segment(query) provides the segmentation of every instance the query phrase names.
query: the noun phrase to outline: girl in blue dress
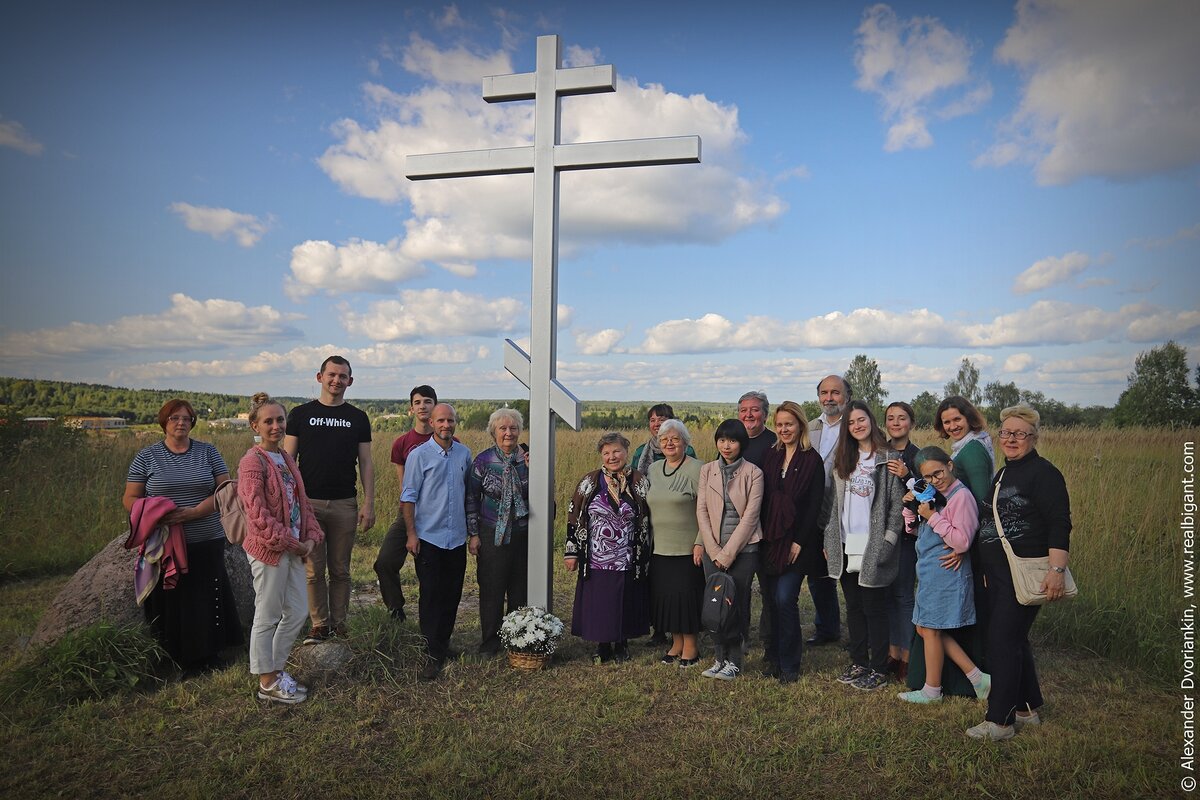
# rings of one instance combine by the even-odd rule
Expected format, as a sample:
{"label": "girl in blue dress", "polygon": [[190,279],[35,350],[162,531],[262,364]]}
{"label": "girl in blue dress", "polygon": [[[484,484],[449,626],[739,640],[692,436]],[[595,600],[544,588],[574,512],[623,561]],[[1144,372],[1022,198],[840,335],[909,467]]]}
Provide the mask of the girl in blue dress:
{"label": "girl in blue dress", "polygon": [[[914,460],[919,474],[945,498],[945,506],[935,511],[932,502],[922,502],[915,513],[906,506],[903,511],[907,523],[920,519],[917,541],[917,589],[913,621],[923,641],[926,675],[925,684],[921,689],[900,693],[900,699],[915,703],[938,703],[942,697],[942,669],[947,656],[967,675],[979,698],[986,698],[990,687],[990,677],[978,668],[954,638],[942,633],[976,623],[972,566],[968,552],[978,527],[978,508],[972,493],[956,478],[952,458],[939,447],[926,447],[918,452]],[[959,569],[947,569],[939,559],[949,550],[959,554],[962,560]],[[915,499],[911,491],[904,498],[906,503]]]}

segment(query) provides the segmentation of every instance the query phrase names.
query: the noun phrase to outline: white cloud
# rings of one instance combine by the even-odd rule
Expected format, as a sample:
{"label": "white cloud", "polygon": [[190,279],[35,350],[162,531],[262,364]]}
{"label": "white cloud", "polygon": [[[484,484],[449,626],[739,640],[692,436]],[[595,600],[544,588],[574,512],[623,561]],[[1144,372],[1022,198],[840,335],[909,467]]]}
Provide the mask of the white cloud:
{"label": "white cloud", "polygon": [[1022,373],[1027,371],[1034,365],[1035,361],[1034,357],[1028,353],[1017,353],[1006,358],[1002,368],[1002,372],[1007,373]]}
{"label": "white cloud", "polygon": [[[402,239],[391,246],[413,261],[465,265],[484,259],[526,259],[530,258],[532,182],[528,175],[412,182],[405,177],[405,155],[531,145],[533,139],[532,103],[486,104],[478,94],[481,76],[512,71],[504,53],[476,56],[461,50],[441,50],[415,37],[403,56],[405,67],[432,82],[407,94],[373,83],[363,86],[375,120],[342,119],[331,128],[336,141],[319,159],[320,166],[345,192],[389,203],[407,202],[412,210]],[[776,219],[787,205],[771,191],[768,179],[748,179],[741,174],[741,149],[747,140],[738,123],[738,110],[700,95],[683,96],[630,78],[618,78],[618,92],[577,99],[564,108],[561,137],[564,143],[697,134],[703,139],[703,165],[580,171],[563,174],[560,212],[562,253],[613,242],[718,241],[744,228]],[[574,58],[586,60],[582,50],[567,48]]]}
{"label": "white cloud", "polygon": [[254,215],[236,212],[225,208],[197,206],[182,202],[176,202],[169,207],[171,211],[179,215],[188,229],[208,235],[217,240],[222,240],[231,235],[241,247],[253,247],[267,231],[268,225]]}
{"label": "white cloud", "polygon": [[965,38],[952,33],[935,17],[915,17],[901,21],[890,6],[879,4],[867,8],[856,32],[855,65],[858,71],[855,87],[879,95],[883,108],[883,118],[889,125],[885,145],[888,152],[929,147],[934,143],[927,125],[930,116],[947,119],[975,112],[992,97],[990,84],[973,78],[970,67],[972,50]]}
{"label": "white cloud", "polygon": [[33,138],[19,121],[0,119],[0,147],[10,147],[28,155],[35,156],[41,155],[44,150],[44,145]]}
{"label": "white cloud", "polygon": [[1169,236],[1148,238],[1142,238],[1131,240],[1128,244],[1139,245],[1146,249],[1155,249],[1167,247],[1181,241],[1200,239],[1200,223],[1180,228],[1173,234]]}
{"label": "white cloud", "polygon": [[1039,383],[1050,386],[1085,386],[1112,385],[1117,392],[1126,385],[1128,375],[1134,365],[1134,355],[1086,356],[1045,362],[1034,374]]}
{"label": "white cloud", "polygon": [[1016,20],[995,52],[998,60],[1018,68],[1024,77],[1020,106],[1002,126],[998,142],[975,161],[977,165],[1001,165],[1017,161],[1035,162],[1038,182],[1044,185],[1066,184],[1086,176],[1126,179],[1187,167],[1200,159],[1200,40],[1200,17],[1192,0],[1156,0],[1133,3],[1122,0],[1018,0]]}
{"label": "white cloud", "polygon": [[487,298],[480,295],[432,289],[402,291],[400,300],[383,300],[371,304],[366,314],[348,312],[343,315],[343,324],[347,332],[378,341],[395,341],[460,336],[492,336],[519,330],[529,330],[529,315],[524,303],[512,298]]}
{"label": "white cloud", "polygon": [[450,4],[444,8],[441,15],[436,17],[434,23],[436,28],[440,30],[445,30],[455,28],[465,27],[465,22],[460,14],[457,4]]}
{"label": "white cloud", "polygon": [[472,52],[462,45],[450,50],[439,50],[437,46],[414,32],[401,60],[402,66],[408,71],[425,79],[445,83],[473,85],[477,92],[483,77],[514,73],[508,54],[503,52],[483,53]]}
{"label": "white cloud", "polygon": [[404,254],[402,243],[395,239],[385,244],[357,239],[352,239],[339,246],[323,240],[309,240],[293,247],[290,265],[291,273],[285,280],[285,290],[290,297],[297,299],[322,291],[331,294],[358,291],[391,292],[396,284],[423,275],[426,269],[417,261]]}
{"label": "white cloud", "polygon": [[712,352],[733,349],[732,336],[736,327],[729,320],[715,313],[709,313],[698,319],[669,320],[658,324],[648,329],[640,350],[649,353],[689,353]]}
{"label": "white cloud", "polygon": [[[998,316],[986,322],[951,321],[926,308],[900,312],[862,307],[847,313],[838,311],[805,320],[779,320],[767,317],[750,317],[738,324],[712,312],[697,319],[667,320],[649,328],[636,351],[651,354],[676,354],[733,351],[823,349],[914,346],[987,348],[1032,346],[1114,340],[1145,342],[1188,337],[1200,329],[1200,310],[1179,311],[1141,303],[1110,310],[1059,301],[1038,301],[1030,307]],[[965,354],[979,364],[991,364],[992,357],[977,352]]]}
{"label": "white cloud", "polygon": [[156,350],[160,349],[203,350],[234,346],[256,345],[300,337],[300,333],[288,323],[301,317],[295,314],[286,314],[268,306],[250,307],[241,302],[221,299],[196,300],[181,293],[171,295],[171,307],[159,313],[124,317],[107,324],[88,324],[76,322],[61,327],[6,334],[0,341],[0,352],[13,359],[78,355],[88,353],[116,353],[129,350]]}
{"label": "white cloud", "polygon": [[111,370],[110,381],[134,381],[153,384],[166,379],[218,375],[228,378],[258,375],[276,375],[291,378],[298,374],[315,374],[322,361],[331,353],[338,353],[349,359],[358,378],[362,368],[387,368],[406,365],[439,364],[465,364],[488,358],[488,348],[468,345],[427,344],[423,345],[406,344],[402,345],[377,344],[366,348],[349,348],[337,345],[303,346],[284,352],[263,351],[246,358],[184,361],[176,360],[127,365]]}
{"label": "white cloud", "polygon": [[585,48],[579,45],[571,44],[566,47],[562,58],[564,67],[575,67],[592,66],[601,64],[602,54],[599,48]]}
{"label": "white cloud", "polygon": [[598,331],[594,333],[580,332],[575,335],[575,347],[582,355],[601,355],[621,351],[616,347],[624,337],[624,332],[616,329],[609,328]]}
{"label": "white cloud", "polygon": [[996,317],[991,323],[964,326],[963,332],[974,345],[982,347],[1078,343],[1104,340],[1153,341],[1185,336],[1200,326],[1200,311],[1179,311],[1161,308],[1145,303],[1124,306],[1115,311],[1063,302],[1038,301],[1029,308]]}
{"label": "white cloud", "polygon": [[1023,294],[1044,289],[1064,282],[1086,269],[1091,263],[1091,259],[1084,253],[1074,251],[1060,257],[1049,257],[1038,261],[1018,275],[1014,280],[1013,291],[1018,294]]}

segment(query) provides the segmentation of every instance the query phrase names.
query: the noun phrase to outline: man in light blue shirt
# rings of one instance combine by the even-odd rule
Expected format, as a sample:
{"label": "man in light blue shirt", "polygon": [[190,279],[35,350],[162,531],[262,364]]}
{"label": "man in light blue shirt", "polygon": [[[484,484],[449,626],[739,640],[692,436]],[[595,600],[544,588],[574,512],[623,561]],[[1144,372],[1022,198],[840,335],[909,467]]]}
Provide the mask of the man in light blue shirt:
{"label": "man in light blue shirt", "polygon": [[[457,419],[454,407],[443,403],[435,406],[431,415],[432,437],[408,453],[400,499],[407,530],[407,550],[413,555],[420,588],[419,626],[426,643],[427,660],[419,676],[423,680],[434,680],[439,676],[447,656],[463,588],[468,544],[465,502],[467,477],[471,467],[471,452],[466,446],[454,440]],[[472,540],[472,553],[478,550],[478,538]]]}

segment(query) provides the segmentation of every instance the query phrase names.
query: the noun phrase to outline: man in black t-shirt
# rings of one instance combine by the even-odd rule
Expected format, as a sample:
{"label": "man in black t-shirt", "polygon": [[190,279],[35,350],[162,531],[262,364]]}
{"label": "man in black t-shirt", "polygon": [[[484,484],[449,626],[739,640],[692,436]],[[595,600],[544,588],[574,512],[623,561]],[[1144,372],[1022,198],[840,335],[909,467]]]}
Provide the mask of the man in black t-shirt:
{"label": "man in black t-shirt", "polygon": [[[344,357],[333,355],[324,361],[316,378],[321,387],[320,398],[295,407],[288,416],[284,449],[298,460],[306,491],[325,536],[324,543],[316,546],[306,561],[309,608],[312,629],[304,643],[320,642],[332,635],[345,636],[350,594],[350,561],[357,525],[365,531],[374,525],[374,478],[371,454],[371,431],[369,419],[363,411],[345,402],[343,393],[353,382],[350,364]],[[357,507],[356,478],[361,478],[364,497],[362,510]]]}

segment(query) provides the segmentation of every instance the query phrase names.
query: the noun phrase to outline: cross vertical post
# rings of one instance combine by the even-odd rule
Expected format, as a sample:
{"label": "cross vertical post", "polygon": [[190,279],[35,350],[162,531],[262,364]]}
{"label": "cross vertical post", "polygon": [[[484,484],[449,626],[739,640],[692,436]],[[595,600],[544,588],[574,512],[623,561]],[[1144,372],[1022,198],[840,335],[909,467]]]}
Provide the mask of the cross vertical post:
{"label": "cross vertical post", "polygon": [[529,541],[528,603],[552,610],[555,447],[555,417],[561,418],[577,430],[581,427],[581,404],[557,379],[557,348],[559,183],[561,170],[691,163],[700,162],[700,137],[693,136],[560,145],[561,96],[615,91],[615,74],[611,65],[562,69],[559,36],[538,36],[535,72],[483,78],[483,95],[488,102],[534,99],[534,146],[406,156],[406,177],[415,180],[533,172],[534,176],[530,355],[510,340],[505,340],[504,367],[530,390]]}

